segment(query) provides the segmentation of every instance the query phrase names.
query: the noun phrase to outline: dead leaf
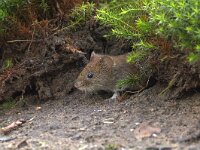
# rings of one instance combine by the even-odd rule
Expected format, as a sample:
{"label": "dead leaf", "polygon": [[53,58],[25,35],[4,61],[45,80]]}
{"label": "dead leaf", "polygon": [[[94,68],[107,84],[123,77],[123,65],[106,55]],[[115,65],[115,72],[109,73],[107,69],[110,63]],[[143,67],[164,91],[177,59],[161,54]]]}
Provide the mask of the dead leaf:
{"label": "dead leaf", "polygon": [[152,126],[147,123],[142,123],[135,129],[134,134],[136,138],[136,139],[141,140],[144,138],[150,137],[151,136],[155,134],[157,134],[161,132],[161,129],[158,127]]}

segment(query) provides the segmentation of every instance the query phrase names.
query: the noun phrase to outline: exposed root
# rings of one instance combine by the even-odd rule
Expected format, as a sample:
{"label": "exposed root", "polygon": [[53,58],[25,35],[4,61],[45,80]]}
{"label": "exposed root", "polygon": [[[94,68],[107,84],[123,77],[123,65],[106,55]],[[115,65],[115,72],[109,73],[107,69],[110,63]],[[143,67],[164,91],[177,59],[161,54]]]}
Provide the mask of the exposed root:
{"label": "exposed root", "polygon": [[175,84],[176,83],[178,78],[179,78],[179,74],[181,73],[177,72],[173,77],[166,88],[158,95],[162,95],[169,91]]}

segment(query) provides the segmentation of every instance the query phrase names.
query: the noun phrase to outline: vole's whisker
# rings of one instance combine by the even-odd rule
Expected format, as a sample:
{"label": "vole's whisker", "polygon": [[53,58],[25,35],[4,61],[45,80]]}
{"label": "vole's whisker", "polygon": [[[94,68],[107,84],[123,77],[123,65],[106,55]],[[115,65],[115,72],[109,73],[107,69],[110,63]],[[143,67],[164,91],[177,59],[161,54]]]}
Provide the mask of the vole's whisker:
{"label": "vole's whisker", "polygon": [[87,94],[87,92],[85,88],[84,90],[84,98],[86,98]]}
{"label": "vole's whisker", "polygon": [[91,87],[91,89],[89,90],[94,91],[95,89]]}

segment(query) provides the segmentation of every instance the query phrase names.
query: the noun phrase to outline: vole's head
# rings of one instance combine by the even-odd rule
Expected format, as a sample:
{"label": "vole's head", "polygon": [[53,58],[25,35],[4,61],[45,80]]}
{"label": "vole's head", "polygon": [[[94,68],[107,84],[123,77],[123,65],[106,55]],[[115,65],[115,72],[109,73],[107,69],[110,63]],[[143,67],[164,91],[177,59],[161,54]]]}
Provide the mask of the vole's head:
{"label": "vole's head", "polygon": [[91,92],[90,91],[102,90],[106,90],[105,89],[109,83],[109,81],[111,77],[113,61],[111,57],[109,56],[104,55],[100,55],[96,54],[93,52],[91,55],[90,61],[83,70],[80,74],[75,82],[75,87],[79,89],[79,90]]}

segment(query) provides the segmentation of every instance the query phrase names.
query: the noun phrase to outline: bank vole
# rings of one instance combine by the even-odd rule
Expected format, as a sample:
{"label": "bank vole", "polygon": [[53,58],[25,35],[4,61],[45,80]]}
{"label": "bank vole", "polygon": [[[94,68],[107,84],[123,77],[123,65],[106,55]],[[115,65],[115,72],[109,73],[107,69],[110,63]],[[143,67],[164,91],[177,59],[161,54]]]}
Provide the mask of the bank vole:
{"label": "bank vole", "polygon": [[[88,92],[92,92],[100,90],[109,91],[115,93],[112,98],[116,98],[116,97],[121,89],[116,85],[119,80],[122,80],[126,78],[130,75],[138,75],[140,74],[140,70],[133,64],[127,63],[127,54],[116,56],[105,55],[95,54],[93,51],[89,62],[82,71],[78,77],[75,82],[75,87],[82,91]],[[135,91],[135,90],[139,90],[143,87],[146,82],[147,81],[143,82],[143,85],[139,84],[132,85],[131,87],[126,87],[122,89],[130,88]]]}

